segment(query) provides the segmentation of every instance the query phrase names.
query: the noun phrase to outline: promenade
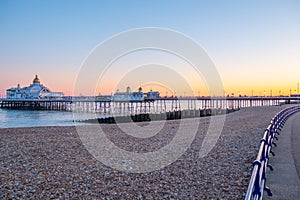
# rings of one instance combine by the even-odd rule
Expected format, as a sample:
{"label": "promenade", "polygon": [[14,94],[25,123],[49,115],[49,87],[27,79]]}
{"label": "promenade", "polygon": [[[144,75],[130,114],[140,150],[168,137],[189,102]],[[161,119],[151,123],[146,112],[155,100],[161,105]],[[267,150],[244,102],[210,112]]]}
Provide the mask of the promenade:
{"label": "promenade", "polygon": [[267,171],[267,185],[272,190],[273,196],[269,197],[265,192],[264,199],[277,200],[283,200],[300,199],[300,145],[299,147],[300,139],[300,113],[296,113],[296,114],[290,117],[287,121],[279,136],[278,135],[279,140],[276,142],[278,146],[273,148],[274,152],[277,156],[270,158],[270,164],[274,167],[274,171]]}

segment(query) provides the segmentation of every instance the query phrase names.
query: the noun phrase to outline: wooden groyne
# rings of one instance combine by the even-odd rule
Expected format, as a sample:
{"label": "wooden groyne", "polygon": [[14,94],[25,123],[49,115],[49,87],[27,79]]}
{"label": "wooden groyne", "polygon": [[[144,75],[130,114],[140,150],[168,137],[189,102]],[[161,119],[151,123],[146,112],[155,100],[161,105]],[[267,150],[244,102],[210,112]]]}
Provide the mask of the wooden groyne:
{"label": "wooden groyne", "polygon": [[237,109],[206,109],[200,110],[189,110],[175,111],[171,111],[163,113],[149,113],[139,114],[127,116],[114,116],[104,117],[92,119],[83,120],[79,120],[76,122],[89,123],[110,124],[121,123],[138,122],[142,122],[164,120],[172,120],[188,118],[193,118],[210,116],[226,114],[239,110]]}

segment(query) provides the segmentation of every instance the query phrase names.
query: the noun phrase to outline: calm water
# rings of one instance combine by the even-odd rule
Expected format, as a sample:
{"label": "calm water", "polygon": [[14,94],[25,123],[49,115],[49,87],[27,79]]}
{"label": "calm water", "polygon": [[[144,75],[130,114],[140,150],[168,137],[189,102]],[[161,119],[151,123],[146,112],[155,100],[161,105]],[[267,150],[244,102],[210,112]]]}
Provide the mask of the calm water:
{"label": "calm water", "polygon": [[[22,110],[18,110],[0,109],[0,128],[26,127],[49,126],[71,126],[76,125],[73,121],[74,119],[79,120],[87,119],[98,118],[104,117],[104,115],[89,113],[76,113],[68,112],[52,111]],[[82,123],[75,123],[78,125],[87,125]]]}
{"label": "calm water", "polygon": [[73,114],[69,112],[46,111],[38,111],[14,110],[0,109],[0,128],[22,127],[48,126],[69,126],[74,125],[73,120]]}
{"label": "calm water", "polygon": [[[26,127],[49,126],[72,126],[76,124],[72,121],[75,119],[77,120],[84,119],[88,119],[100,117],[105,117],[101,115],[89,113],[75,113],[75,117],[72,112],[49,111],[26,110],[18,110],[0,109],[0,128]],[[171,108],[167,108],[167,110],[171,110]],[[78,123],[75,125],[79,125],[82,123]],[[171,107],[171,104],[166,106]]]}

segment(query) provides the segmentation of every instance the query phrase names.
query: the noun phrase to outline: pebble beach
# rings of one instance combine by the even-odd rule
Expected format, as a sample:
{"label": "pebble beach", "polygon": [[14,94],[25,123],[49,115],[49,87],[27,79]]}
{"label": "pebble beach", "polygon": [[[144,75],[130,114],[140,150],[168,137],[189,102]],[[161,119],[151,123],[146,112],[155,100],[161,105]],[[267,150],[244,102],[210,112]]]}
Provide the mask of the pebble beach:
{"label": "pebble beach", "polygon": [[[251,166],[257,155],[260,140],[265,129],[274,115],[285,107],[279,106],[271,106],[269,107],[260,107],[244,108],[240,110],[226,115],[224,127],[216,145],[205,157],[199,158],[199,152],[210,121],[210,117],[187,119],[191,122],[199,120],[199,126],[195,138],[187,151],[174,162],[162,169],[145,173],[133,173],[120,171],[105,165],[93,157],[86,149],[82,143],[75,127],[70,126],[22,128],[0,128],[0,199],[7,199],[243,199],[249,182],[252,170]],[[161,131],[150,138],[138,138],[126,135],[116,124],[105,124],[101,125],[107,137],[117,146],[127,151],[134,152],[150,152],[159,149],[170,142],[180,124],[180,120],[166,121]],[[147,122],[139,122],[139,126],[147,126]]]}

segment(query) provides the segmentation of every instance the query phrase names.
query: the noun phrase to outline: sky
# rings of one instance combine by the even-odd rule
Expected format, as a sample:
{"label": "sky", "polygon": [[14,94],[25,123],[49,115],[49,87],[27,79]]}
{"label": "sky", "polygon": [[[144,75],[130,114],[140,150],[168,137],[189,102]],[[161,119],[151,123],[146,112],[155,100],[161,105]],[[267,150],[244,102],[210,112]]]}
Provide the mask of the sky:
{"label": "sky", "polygon": [[[259,95],[269,94],[278,95],[286,95],[297,92],[297,84],[300,80],[300,1],[294,0],[256,0],[252,1],[234,0],[223,1],[219,0],[209,0],[205,1],[197,0],[126,0],[122,1],[110,0],[42,0],[0,0],[0,96],[4,97],[6,89],[17,85],[26,86],[30,84],[37,73],[42,83],[53,91],[62,91],[67,95],[76,95],[80,94],[89,95],[91,89],[94,93],[109,94],[117,89],[125,90],[126,84],[131,84],[132,90],[144,85],[145,89],[159,89],[161,93],[176,93],[180,95],[189,94],[189,89],[196,95],[205,95],[209,93],[209,86],[205,86],[205,77],[197,79],[192,77],[193,72],[187,72],[188,64],[173,56],[162,53],[158,55],[154,52],[133,53],[131,61],[125,58],[115,64],[115,68],[96,84],[93,89],[82,87],[82,91],[74,91],[78,75],[84,63],[95,48],[108,39],[125,31],[147,27],[156,27],[175,31],[185,35],[190,38],[202,47],[213,62],[222,80],[224,88],[224,94]],[[145,77],[149,74],[168,78],[172,73],[174,79],[172,83],[161,83],[157,80],[148,79],[144,82],[140,77]],[[139,60],[139,67],[135,70],[129,67],[125,74],[117,74],[128,66],[136,64],[135,60]],[[139,70],[144,61],[157,71]],[[181,84],[175,84],[179,80],[188,80],[187,84],[191,88],[183,88]],[[169,68],[169,73],[163,70]],[[165,64],[160,70],[161,63]],[[159,65],[153,67],[154,62]],[[153,62],[148,63],[151,57]]]}

